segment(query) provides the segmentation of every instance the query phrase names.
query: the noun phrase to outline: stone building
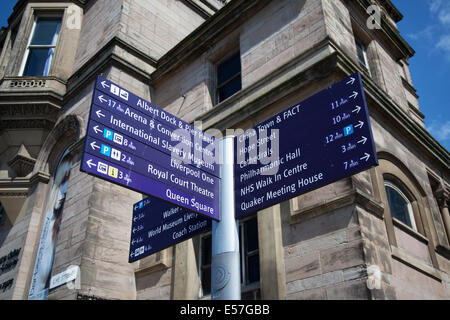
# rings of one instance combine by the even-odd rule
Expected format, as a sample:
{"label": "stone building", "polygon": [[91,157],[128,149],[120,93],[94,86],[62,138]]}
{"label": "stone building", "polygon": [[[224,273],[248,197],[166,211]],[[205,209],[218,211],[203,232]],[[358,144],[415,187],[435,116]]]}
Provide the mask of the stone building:
{"label": "stone building", "polygon": [[[31,297],[54,299],[210,299],[211,235],[204,234],[133,263],[128,263],[132,207],[143,195],[80,172],[80,162],[95,77],[101,75],[189,122],[203,121],[203,129],[249,128],[357,71],[362,75],[379,162],[379,166],[264,210],[241,222],[242,298],[250,299],[450,299],[450,221],[448,209],[450,185],[450,154],[426,130],[407,64],[415,52],[400,35],[396,25],[403,17],[390,0],[109,0],[101,1],[85,0],[61,1],[18,0],[6,27],[0,33],[0,299],[27,299]],[[40,275],[34,271],[38,265],[55,276],[71,266],[79,266],[78,278],[74,285],[52,288],[43,297],[37,285]],[[381,22],[378,28],[368,28],[366,10],[373,3],[381,8]],[[368,289],[367,280],[374,264],[381,272],[381,285]],[[39,249],[44,245],[55,248],[54,253]]]}

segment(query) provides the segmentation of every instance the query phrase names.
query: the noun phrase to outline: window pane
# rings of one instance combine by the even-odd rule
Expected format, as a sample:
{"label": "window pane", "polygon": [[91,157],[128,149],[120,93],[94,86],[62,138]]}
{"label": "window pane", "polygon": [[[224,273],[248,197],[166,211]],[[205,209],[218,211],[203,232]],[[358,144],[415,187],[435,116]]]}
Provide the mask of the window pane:
{"label": "window pane", "polygon": [[211,264],[212,244],[212,240],[211,236],[206,237],[202,238],[202,259],[201,264],[202,266],[209,265]]}
{"label": "window pane", "polygon": [[258,282],[260,279],[259,260],[259,255],[254,255],[250,257],[248,257],[248,283]]}
{"label": "window pane", "polygon": [[413,226],[410,220],[409,213],[408,204],[404,198],[394,189],[386,185],[386,191],[388,199],[390,209],[392,217],[411,227]]}
{"label": "window pane", "polygon": [[242,231],[242,225],[239,225],[239,230],[238,234],[239,240],[239,244],[240,248],[239,253],[239,260],[241,264],[240,271],[240,280],[241,284],[242,284],[244,280],[243,277],[243,269],[242,265],[243,257],[242,235],[241,237]]}
{"label": "window pane", "polygon": [[211,268],[206,268],[201,271],[201,278],[203,295],[207,295],[211,293]]}
{"label": "window pane", "polygon": [[54,50],[53,48],[49,49],[30,49],[28,58],[23,75],[26,76],[47,76],[49,71],[50,65]]}
{"label": "window pane", "polygon": [[255,290],[246,292],[242,292],[241,295],[241,300],[261,300],[261,297],[260,290],[258,289]]}
{"label": "window pane", "polygon": [[357,49],[358,59],[359,61],[362,66],[367,67],[367,64],[365,54],[366,50],[364,45],[359,41],[357,39],[356,43],[356,47]]}
{"label": "window pane", "polygon": [[233,76],[241,72],[240,55],[239,51],[238,53],[234,55],[224,62],[218,66],[217,70],[218,78],[217,85],[219,86],[227,80],[231,78]]}
{"label": "window pane", "polygon": [[241,90],[241,77],[239,76],[234,80],[229,83],[225,86],[219,89],[218,95],[218,102],[220,102],[231,96],[235,93]]}
{"label": "window pane", "polygon": [[246,222],[247,238],[247,252],[251,252],[259,249],[258,241],[258,230],[257,219],[255,218]]}
{"label": "window pane", "polygon": [[57,36],[59,32],[61,22],[59,18],[38,18],[31,43],[31,45],[56,45]]}

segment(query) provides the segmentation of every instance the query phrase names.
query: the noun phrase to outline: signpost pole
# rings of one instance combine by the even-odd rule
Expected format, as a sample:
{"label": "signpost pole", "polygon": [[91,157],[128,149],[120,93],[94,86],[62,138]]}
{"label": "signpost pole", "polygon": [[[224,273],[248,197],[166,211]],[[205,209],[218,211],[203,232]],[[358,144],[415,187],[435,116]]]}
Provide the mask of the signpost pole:
{"label": "signpost pole", "polygon": [[214,300],[241,300],[240,269],[239,242],[239,231],[238,222],[235,218],[234,174],[234,136],[226,136],[219,143],[220,148],[219,153],[221,160],[220,206],[221,222],[212,221],[212,236],[211,287],[212,293],[211,298]]}

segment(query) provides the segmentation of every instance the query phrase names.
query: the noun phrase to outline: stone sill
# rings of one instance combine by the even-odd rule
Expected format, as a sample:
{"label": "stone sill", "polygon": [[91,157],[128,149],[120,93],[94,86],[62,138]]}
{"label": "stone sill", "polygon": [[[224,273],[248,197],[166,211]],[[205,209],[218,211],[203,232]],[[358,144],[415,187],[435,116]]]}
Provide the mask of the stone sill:
{"label": "stone sill", "polygon": [[[159,252],[160,256],[161,257],[157,260],[151,263],[147,263],[147,265],[144,260],[134,261],[139,263],[139,267],[135,270],[135,274],[141,276],[165,269],[171,268],[172,264],[172,254],[167,251],[171,249],[169,248]],[[145,264],[142,266],[140,265]],[[154,253],[157,254],[159,253]]]}
{"label": "stone sill", "polygon": [[423,235],[418,232],[395,218],[392,218],[394,226],[398,227],[400,229],[413,237],[419,241],[427,245],[428,245],[429,240]]}
{"label": "stone sill", "polygon": [[393,258],[417,270],[418,271],[423,273],[439,281],[442,281],[442,276],[440,271],[429,265],[423,262],[417,258],[409,254],[403,250],[395,246],[391,245],[391,254]]}
{"label": "stone sill", "polygon": [[[256,282],[246,285],[241,285],[241,294],[244,293],[252,292],[253,291],[260,290],[260,282]],[[198,300],[211,300],[211,292],[210,294],[199,296]]]}

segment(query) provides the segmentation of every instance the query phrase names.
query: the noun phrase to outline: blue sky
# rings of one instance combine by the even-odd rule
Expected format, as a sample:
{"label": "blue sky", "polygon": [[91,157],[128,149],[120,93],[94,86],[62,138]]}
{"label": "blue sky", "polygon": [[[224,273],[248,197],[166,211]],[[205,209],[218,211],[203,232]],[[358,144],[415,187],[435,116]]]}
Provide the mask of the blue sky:
{"label": "blue sky", "polygon": [[[391,0],[403,14],[404,18],[398,25],[402,35],[416,51],[416,55],[410,60],[410,66],[413,82],[418,92],[421,111],[426,116],[425,121],[428,130],[446,149],[450,151],[450,104],[448,100],[450,96],[450,0]],[[11,13],[16,0],[0,0],[0,26],[6,26],[8,17]]]}
{"label": "blue sky", "polygon": [[401,34],[416,51],[415,56],[409,60],[413,83],[418,93],[421,110],[425,117],[425,123],[428,130],[446,149],[450,151],[450,23],[450,0],[391,0],[404,15],[403,19],[398,25]]}

